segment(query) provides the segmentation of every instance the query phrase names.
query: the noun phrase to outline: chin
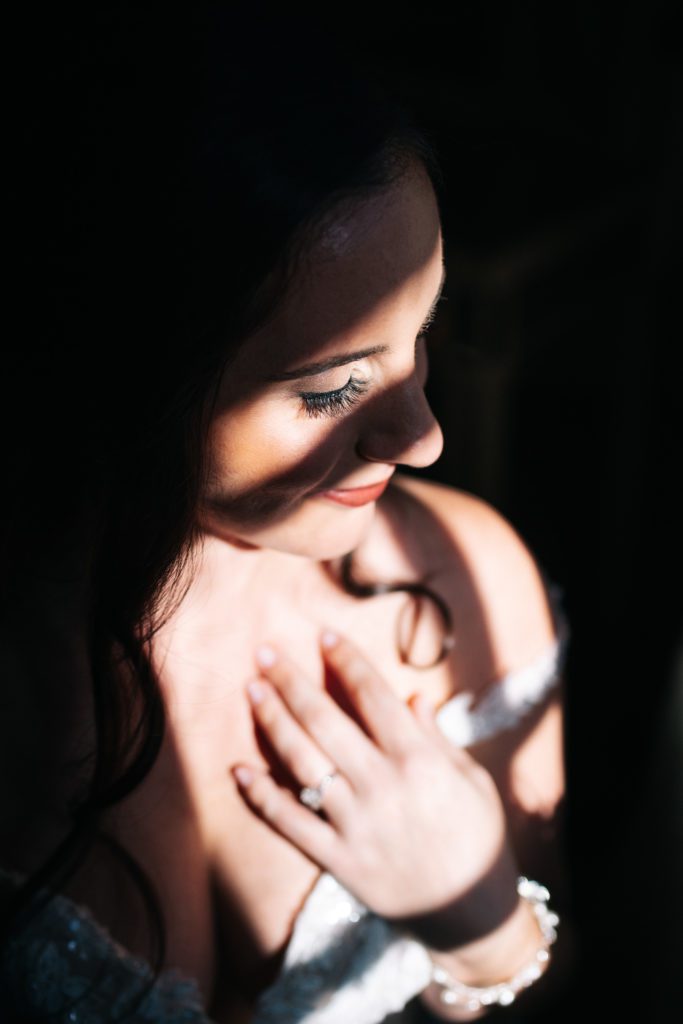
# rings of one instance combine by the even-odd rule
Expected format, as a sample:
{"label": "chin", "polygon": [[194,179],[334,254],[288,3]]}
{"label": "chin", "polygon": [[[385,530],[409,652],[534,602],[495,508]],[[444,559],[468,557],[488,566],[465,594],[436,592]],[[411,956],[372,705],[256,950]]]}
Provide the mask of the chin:
{"label": "chin", "polygon": [[267,549],[316,561],[325,561],[341,557],[354,550],[367,536],[374,517],[375,503],[360,508],[328,509],[302,510],[303,514],[294,516],[292,520],[273,525],[251,530],[232,528],[227,524],[214,522],[210,532],[236,546],[251,549]]}

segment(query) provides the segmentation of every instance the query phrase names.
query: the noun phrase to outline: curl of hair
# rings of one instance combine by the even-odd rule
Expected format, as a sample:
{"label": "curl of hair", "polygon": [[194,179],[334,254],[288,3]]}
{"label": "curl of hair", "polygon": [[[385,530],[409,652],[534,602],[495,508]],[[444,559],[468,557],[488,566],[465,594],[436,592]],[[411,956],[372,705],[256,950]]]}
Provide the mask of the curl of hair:
{"label": "curl of hair", "polygon": [[403,592],[409,595],[413,600],[413,628],[419,615],[421,601],[428,600],[436,610],[441,621],[442,633],[439,649],[432,660],[417,663],[411,659],[411,640],[414,630],[410,629],[408,639],[404,635],[401,616],[397,624],[397,644],[400,660],[414,669],[430,669],[442,663],[456,644],[452,613],[447,603],[441,596],[423,581],[403,581],[385,582],[362,580],[355,576],[352,551],[341,558],[339,578],[343,589],[352,596],[362,599],[381,596],[385,594]]}

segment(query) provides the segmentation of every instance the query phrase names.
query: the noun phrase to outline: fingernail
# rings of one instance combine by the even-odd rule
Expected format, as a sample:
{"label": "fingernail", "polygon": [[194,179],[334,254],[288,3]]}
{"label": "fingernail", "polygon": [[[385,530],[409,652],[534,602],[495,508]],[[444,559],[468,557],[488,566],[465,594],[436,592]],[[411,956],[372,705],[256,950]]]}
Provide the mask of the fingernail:
{"label": "fingernail", "polygon": [[243,766],[240,766],[233,768],[233,773],[238,783],[243,786],[246,786],[250,784],[253,778],[251,770]]}
{"label": "fingernail", "polygon": [[271,667],[275,662],[277,657],[274,649],[270,645],[262,644],[257,647],[256,652],[256,661],[263,667]]}
{"label": "fingernail", "polygon": [[265,688],[260,681],[251,681],[247,686],[247,692],[252,703],[257,704],[263,700],[265,696]]}
{"label": "fingernail", "polygon": [[330,649],[338,643],[339,638],[337,634],[330,630],[324,630],[321,636],[321,645],[326,649]]}

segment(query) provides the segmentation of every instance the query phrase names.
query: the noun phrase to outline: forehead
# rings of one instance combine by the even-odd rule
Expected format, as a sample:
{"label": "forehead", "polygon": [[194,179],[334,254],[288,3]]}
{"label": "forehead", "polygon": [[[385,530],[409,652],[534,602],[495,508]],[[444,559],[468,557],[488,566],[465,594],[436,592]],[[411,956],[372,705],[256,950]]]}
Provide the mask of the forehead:
{"label": "forehead", "polygon": [[389,318],[431,301],[441,275],[441,232],[436,198],[427,174],[421,167],[413,167],[392,185],[371,196],[342,202],[325,220],[301,260],[287,295],[274,316],[241,346],[236,363],[256,363],[282,369],[346,341],[357,332],[378,327]]}

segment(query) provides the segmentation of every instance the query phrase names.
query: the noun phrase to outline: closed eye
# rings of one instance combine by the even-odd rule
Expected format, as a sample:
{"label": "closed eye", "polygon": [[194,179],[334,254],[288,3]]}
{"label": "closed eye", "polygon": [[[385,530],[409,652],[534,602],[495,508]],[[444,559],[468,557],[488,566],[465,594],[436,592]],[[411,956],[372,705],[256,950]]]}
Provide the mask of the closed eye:
{"label": "closed eye", "polygon": [[309,416],[316,417],[325,415],[330,416],[339,416],[354,406],[362,395],[368,390],[368,383],[352,375],[344,386],[338,389],[327,392],[303,392],[299,393],[305,413]]}

